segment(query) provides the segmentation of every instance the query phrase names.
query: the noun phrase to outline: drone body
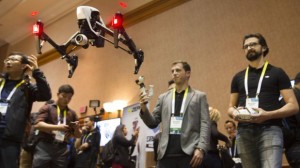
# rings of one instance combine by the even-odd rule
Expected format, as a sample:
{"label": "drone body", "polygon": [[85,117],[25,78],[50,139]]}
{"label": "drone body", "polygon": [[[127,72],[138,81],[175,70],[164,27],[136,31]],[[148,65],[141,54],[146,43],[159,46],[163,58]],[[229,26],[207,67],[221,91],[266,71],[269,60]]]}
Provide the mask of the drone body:
{"label": "drone body", "polygon": [[[120,48],[130,54],[132,54],[135,60],[135,67],[134,74],[137,74],[144,59],[144,54],[141,49],[137,50],[135,45],[133,41],[127,34],[122,24],[121,20],[117,21],[118,24],[113,25],[114,30],[113,31],[107,28],[104,23],[100,15],[99,10],[93,7],[87,6],[78,6],[77,9],[77,16],[79,31],[72,35],[70,39],[62,45],[58,45],[44,32],[43,28],[43,24],[40,20],[35,24],[33,28],[33,32],[37,38],[37,52],[41,55],[41,49],[45,41],[47,41],[61,54],[61,58],[66,60],[68,64],[69,72],[69,78],[71,78],[77,66],[78,62],[78,58],[75,54],[72,56],[68,55],[77,47],[81,47],[87,49],[89,45],[94,46],[98,48],[104,47],[105,40],[112,44],[114,44],[115,48]],[[114,19],[123,19],[122,14],[117,12]],[[104,37],[106,33],[111,36],[115,39],[112,41]],[[128,50],[118,45],[118,42],[121,42],[128,47]],[[71,51],[67,53],[67,48],[71,45],[75,46]]]}

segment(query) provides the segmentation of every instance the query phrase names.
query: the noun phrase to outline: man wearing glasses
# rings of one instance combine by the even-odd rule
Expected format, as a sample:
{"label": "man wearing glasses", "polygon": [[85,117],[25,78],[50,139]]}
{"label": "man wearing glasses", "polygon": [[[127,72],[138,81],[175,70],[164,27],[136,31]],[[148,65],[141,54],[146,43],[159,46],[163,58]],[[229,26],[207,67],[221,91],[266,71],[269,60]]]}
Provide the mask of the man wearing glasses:
{"label": "man wearing glasses", "polygon": [[[43,73],[38,69],[37,59],[34,55],[28,56],[24,54],[15,52],[10,54],[4,61],[4,75],[0,79],[0,95],[1,93],[0,109],[1,113],[0,118],[0,168],[18,168],[18,161],[20,150],[21,142],[23,138],[26,125],[28,123],[33,101],[46,101],[51,99],[51,91],[49,86]],[[36,82],[36,85],[31,84],[28,79],[25,79],[25,71],[32,71],[32,75]]]}
{"label": "man wearing glasses", "polygon": [[[231,85],[231,92],[228,112],[229,116],[239,122],[237,138],[237,147],[244,168],[256,168],[260,167],[267,168],[278,168],[282,167],[283,137],[281,129],[281,119],[285,117],[290,116],[297,113],[299,107],[292,89],[289,78],[282,69],[269,64],[265,57],[270,52],[265,39],[261,34],[255,33],[257,34],[250,34],[245,36],[243,42],[243,47],[249,66],[244,70],[236,74],[233,78]],[[279,100],[279,95],[282,95],[287,104],[281,107]]]}

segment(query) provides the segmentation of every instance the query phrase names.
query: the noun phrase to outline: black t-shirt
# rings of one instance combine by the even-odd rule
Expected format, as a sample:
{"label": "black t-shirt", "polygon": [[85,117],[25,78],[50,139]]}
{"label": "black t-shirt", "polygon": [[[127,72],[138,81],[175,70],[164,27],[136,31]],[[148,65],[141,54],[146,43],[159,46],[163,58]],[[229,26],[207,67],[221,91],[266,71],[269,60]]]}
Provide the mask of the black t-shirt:
{"label": "black t-shirt", "polygon": [[[269,111],[275,110],[281,108],[282,106],[279,100],[280,94],[280,90],[287,89],[291,89],[291,85],[290,80],[286,73],[280,68],[275,67],[269,64],[266,70],[265,75],[262,82],[261,90],[259,96],[259,108]],[[232,81],[231,86],[231,93],[239,93],[238,100],[238,105],[236,106],[241,106],[245,107],[246,100],[246,96],[244,82],[245,74],[246,70],[243,70],[235,75]],[[249,66],[248,81],[249,98],[255,97],[257,90],[259,79],[261,75],[263,68],[256,69]],[[281,119],[275,119],[271,120],[268,120],[262,123],[262,125],[281,125]],[[239,123],[239,125],[246,125],[253,124],[249,123]]]}

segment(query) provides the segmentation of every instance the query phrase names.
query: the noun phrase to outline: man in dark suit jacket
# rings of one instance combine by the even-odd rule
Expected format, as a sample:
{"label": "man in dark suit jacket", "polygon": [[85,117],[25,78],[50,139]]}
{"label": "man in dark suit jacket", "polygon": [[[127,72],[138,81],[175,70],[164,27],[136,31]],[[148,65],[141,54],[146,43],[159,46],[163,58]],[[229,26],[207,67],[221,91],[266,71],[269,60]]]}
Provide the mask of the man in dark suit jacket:
{"label": "man in dark suit jacket", "polygon": [[198,167],[201,163],[204,155],[209,145],[210,131],[210,122],[206,97],[205,93],[192,89],[188,83],[191,73],[191,68],[187,62],[177,61],[172,64],[172,76],[175,83],[175,88],[160,95],[156,106],[152,114],[150,113],[146,105],[148,101],[147,95],[141,95],[140,101],[141,103],[141,111],[140,116],[146,125],[151,128],[156,128],[161,122],[162,133],[158,148],[158,165],[160,168],[173,167],[187,168],[188,167]]}

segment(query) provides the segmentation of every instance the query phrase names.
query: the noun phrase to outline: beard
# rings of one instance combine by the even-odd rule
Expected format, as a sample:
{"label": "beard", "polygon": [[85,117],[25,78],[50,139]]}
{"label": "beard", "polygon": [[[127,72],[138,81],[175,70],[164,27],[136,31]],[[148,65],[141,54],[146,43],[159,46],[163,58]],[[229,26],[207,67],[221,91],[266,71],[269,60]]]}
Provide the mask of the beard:
{"label": "beard", "polygon": [[259,59],[261,55],[262,57],[262,52],[257,52],[254,50],[249,50],[246,55],[246,57],[249,61],[253,61],[258,59],[258,57]]}

